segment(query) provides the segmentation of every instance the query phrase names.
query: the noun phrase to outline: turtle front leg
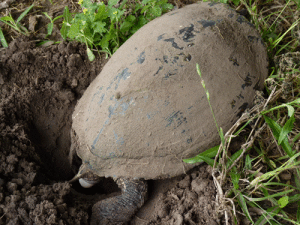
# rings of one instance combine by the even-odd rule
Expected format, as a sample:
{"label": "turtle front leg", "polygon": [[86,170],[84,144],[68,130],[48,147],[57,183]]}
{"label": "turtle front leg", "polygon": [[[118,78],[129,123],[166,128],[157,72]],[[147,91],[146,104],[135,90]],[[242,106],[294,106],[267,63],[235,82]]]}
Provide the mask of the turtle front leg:
{"label": "turtle front leg", "polygon": [[93,206],[92,210],[91,225],[97,225],[101,224],[106,225],[110,224],[111,225],[122,224],[128,222],[138,209],[143,205],[146,198],[147,190],[147,183],[143,181],[139,180],[135,180],[123,178],[120,178],[115,181],[121,189],[122,193],[121,195],[106,199],[98,202]]}

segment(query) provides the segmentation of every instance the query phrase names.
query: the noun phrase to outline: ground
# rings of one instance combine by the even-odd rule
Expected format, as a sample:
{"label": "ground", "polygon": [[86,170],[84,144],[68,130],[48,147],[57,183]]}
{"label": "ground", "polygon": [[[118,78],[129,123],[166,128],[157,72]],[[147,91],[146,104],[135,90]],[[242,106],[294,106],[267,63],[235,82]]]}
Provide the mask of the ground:
{"label": "ground", "polygon": [[[37,35],[28,37],[20,36],[11,40],[8,49],[2,48],[0,56],[0,147],[1,151],[0,160],[0,224],[88,224],[92,205],[97,201],[112,195],[118,194],[119,190],[111,179],[105,179],[98,185],[87,191],[83,189],[76,183],[69,183],[75,172],[71,166],[68,158],[70,143],[71,116],[76,103],[90,83],[101,71],[107,60],[104,54],[91,63],[86,56],[86,47],[81,44],[62,41],[56,28],[52,36],[62,42],[54,45],[40,47],[36,47],[36,37],[44,38],[45,32],[45,24],[50,21],[45,18],[31,17],[28,24],[33,32],[40,29]],[[211,175],[211,168],[206,165],[202,165],[185,175],[168,180],[149,181],[149,198],[145,205],[139,211],[129,224],[215,224],[219,222],[215,213],[215,189]],[[39,3],[42,9],[55,16],[59,15],[67,3],[72,8],[71,2],[62,2],[53,6],[47,0]],[[20,1],[29,4],[33,2]]]}

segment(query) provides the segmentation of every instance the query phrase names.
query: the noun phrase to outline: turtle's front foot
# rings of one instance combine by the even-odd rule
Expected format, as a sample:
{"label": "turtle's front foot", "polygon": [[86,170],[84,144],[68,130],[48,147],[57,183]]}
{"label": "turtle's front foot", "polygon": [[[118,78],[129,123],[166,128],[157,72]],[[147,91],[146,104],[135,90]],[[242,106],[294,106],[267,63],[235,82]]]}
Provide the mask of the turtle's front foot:
{"label": "turtle's front foot", "polygon": [[147,191],[147,183],[143,181],[139,180],[135,180],[122,178],[115,180],[122,191],[122,194],[118,196],[106,199],[96,203],[93,207],[92,210],[91,225],[112,225],[127,223],[136,212],[144,203],[146,197]]}

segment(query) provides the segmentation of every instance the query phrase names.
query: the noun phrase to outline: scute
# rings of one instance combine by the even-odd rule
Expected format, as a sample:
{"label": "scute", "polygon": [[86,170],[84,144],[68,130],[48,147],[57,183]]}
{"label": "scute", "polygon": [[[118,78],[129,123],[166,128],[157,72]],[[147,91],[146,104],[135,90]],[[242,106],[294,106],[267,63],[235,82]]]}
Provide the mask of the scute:
{"label": "scute", "polygon": [[252,106],[256,89],[262,89],[268,66],[266,50],[259,34],[251,24],[233,10],[226,5],[206,2],[201,2],[168,13],[152,21],[143,27],[118,49],[97,77],[88,88],[78,103],[73,114],[72,137],[72,145],[83,162],[88,164],[93,171],[99,176],[122,177],[153,179],[171,177],[181,174],[195,165],[183,164],[182,159],[194,156],[205,150],[218,144],[220,140],[199,75],[196,70],[196,62],[200,65],[202,74],[218,124],[226,132],[234,123],[246,108]]}

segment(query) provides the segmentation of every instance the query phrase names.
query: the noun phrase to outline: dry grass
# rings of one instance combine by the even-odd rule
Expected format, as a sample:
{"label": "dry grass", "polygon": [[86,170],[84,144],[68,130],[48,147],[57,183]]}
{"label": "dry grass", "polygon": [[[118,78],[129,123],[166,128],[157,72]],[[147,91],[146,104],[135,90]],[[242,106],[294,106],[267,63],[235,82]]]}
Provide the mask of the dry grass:
{"label": "dry grass", "polygon": [[[300,224],[300,209],[298,205],[300,198],[299,192],[300,188],[299,164],[297,160],[299,155],[300,119],[299,109],[300,103],[299,94],[300,70],[299,35],[299,6],[295,1],[246,1],[242,0],[236,9],[246,8],[253,22],[262,35],[267,46],[270,63],[270,76],[265,82],[265,88],[264,93],[258,93],[257,103],[251,110],[247,111],[225,135],[216,157],[219,164],[215,163],[213,171],[213,178],[218,191],[217,197],[219,206],[219,217],[224,216],[224,224]],[[242,136],[245,141],[238,152],[231,152],[230,145],[237,135]]]}

